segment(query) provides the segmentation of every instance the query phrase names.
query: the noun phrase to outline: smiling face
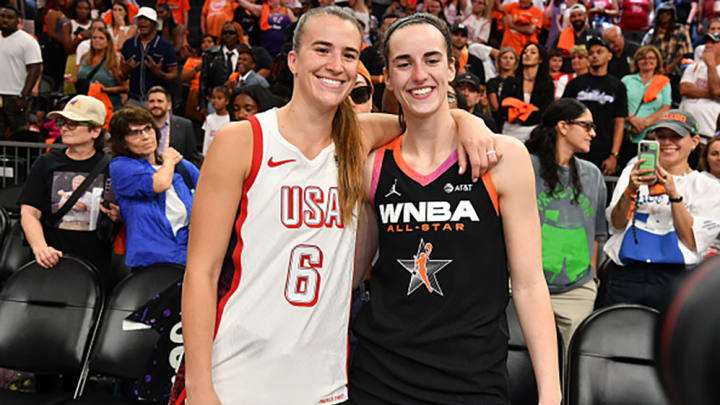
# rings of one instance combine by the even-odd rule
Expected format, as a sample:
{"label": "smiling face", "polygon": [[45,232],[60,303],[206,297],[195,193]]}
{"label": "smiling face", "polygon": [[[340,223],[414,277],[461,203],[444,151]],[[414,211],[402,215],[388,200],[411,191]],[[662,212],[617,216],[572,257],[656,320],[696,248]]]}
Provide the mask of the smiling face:
{"label": "smiling face", "polygon": [[674,166],[682,163],[686,163],[690,154],[699,143],[699,137],[695,136],[682,136],[671,130],[666,128],[660,128],[655,131],[655,139],[659,142],[660,148],[660,153],[659,162],[662,167],[666,168]]}
{"label": "smiling face", "polygon": [[644,72],[653,72],[656,70],[659,61],[655,52],[648,50],[638,59],[638,67],[639,71]]}
{"label": "smiling face", "polygon": [[707,151],[706,160],[707,166],[708,171],[716,177],[720,179],[720,141],[715,141],[710,144]]}
{"label": "smiling face", "polygon": [[454,79],[455,71],[454,65],[449,63],[445,40],[440,31],[430,24],[419,23],[405,26],[394,31],[388,42],[388,61],[386,87],[394,92],[396,99],[400,102],[406,117],[427,117],[442,109],[448,109],[447,96],[450,81]]}
{"label": "smiling face", "polygon": [[593,123],[592,113],[588,110],[585,110],[579,117],[573,120],[575,123],[570,123],[566,121],[559,122],[557,127],[558,133],[557,142],[565,144],[574,153],[586,153],[590,151],[590,147],[592,140],[596,135],[595,130],[591,129],[587,130],[583,125],[585,123]]}
{"label": "smiling face", "polygon": [[348,95],[357,77],[357,73],[361,42],[361,33],[356,25],[349,21],[333,15],[316,15],[305,23],[297,48],[288,54],[288,66],[294,76],[294,89],[293,93],[297,92],[304,102],[322,109],[335,109]]}

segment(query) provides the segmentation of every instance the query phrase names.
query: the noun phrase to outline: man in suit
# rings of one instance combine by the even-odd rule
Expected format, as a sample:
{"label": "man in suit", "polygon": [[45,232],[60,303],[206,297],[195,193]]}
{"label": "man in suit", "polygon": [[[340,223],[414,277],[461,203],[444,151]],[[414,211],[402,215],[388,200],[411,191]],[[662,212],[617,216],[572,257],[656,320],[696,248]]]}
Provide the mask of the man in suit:
{"label": "man in suit", "polygon": [[161,136],[158,145],[158,153],[162,153],[167,147],[171,147],[175,149],[187,159],[199,168],[202,162],[202,157],[197,147],[197,138],[191,121],[185,118],[173,115],[170,113],[172,106],[171,97],[167,90],[161,86],[154,86],[148,92],[146,105],[153,117],[154,122],[161,132]]}

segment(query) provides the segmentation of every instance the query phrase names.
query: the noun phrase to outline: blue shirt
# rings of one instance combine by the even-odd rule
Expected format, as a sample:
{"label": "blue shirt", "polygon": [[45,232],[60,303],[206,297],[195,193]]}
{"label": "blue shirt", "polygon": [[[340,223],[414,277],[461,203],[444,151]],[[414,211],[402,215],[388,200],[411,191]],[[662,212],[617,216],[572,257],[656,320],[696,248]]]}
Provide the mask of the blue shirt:
{"label": "blue shirt", "polygon": [[123,45],[121,52],[126,61],[130,60],[134,54],[134,56],[139,65],[130,72],[129,93],[130,97],[144,102],[148,90],[155,85],[167,86],[166,82],[154,74],[146,65],[144,61],[149,55],[156,64],[162,60],[162,66],[164,71],[168,71],[170,67],[176,67],[177,63],[176,54],[171,44],[166,40],[157,35],[144,47],[140,40],[139,34],[127,40]]}
{"label": "blue shirt", "polygon": [[[126,263],[129,267],[146,266],[159,263],[167,263],[186,264],[188,233],[188,226],[183,227],[175,235],[169,220],[166,216],[166,193],[155,193],[153,189],[153,175],[156,171],[147,160],[118,157],[111,160],[110,169],[113,189],[119,205],[121,214],[127,228]],[[181,175],[176,172],[173,176],[172,184],[178,196],[187,209],[188,218],[190,217],[192,205],[192,193],[186,185]],[[200,171],[191,163],[183,159],[181,163],[186,167],[192,179],[193,184],[196,185]]]}

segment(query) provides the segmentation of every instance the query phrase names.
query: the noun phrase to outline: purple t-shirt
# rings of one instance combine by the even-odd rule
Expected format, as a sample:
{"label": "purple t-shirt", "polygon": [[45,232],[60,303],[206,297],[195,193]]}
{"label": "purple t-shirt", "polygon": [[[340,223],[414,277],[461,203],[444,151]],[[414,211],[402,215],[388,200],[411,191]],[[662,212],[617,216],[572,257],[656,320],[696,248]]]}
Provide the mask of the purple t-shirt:
{"label": "purple t-shirt", "polygon": [[268,23],[270,27],[269,30],[261,31],[260,36],[260,45],[268,51],[274,57],[280,50],[285,40],[287,27],[290,26],[291,22],[288,16],[283,13],[272,13],[268,15]]}

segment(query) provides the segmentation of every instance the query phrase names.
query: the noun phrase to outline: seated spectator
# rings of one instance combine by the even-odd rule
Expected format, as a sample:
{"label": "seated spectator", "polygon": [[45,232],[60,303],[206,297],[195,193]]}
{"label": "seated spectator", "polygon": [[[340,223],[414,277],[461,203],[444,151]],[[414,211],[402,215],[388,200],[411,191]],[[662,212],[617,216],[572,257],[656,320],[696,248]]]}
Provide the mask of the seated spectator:
{"label": "seated spectator", "polygon": [[[18,201],[21,207],[21,223],[25,236],[37,262],[44,268],[50,268],[56,265],[64,254],[71,254],[86,260],[96,267],[105,283],[111,263],[112,243],[111,232],[99,232],[108,230],[107,220],[118,221],[120,217],[112,196],[104,191],[108,189],[110,181],[107,169],[109,159],[103,151],[104,142],[102,126],[105,122],[106,111],[103,103],[91,97],[78,95],[68,102],[63,110],[51,112],[48,117],[55,120],[60,129],[63,142],[69,147],[64,150],[55,149],[39,157],[33,166]],[[88,176],[93,176],[82,195],[72,196]],[[77,200],[72,206],[64,206],[70,198]]]}
{"label": "seated spectator", "polygon": [[504,47],[499,52],[496,61],[497,76],[492,78],[487,81],[487,93],[491,109],[493,113],[493,117],[496,123],[503,122],[500,111],[500,104],[502,100],[500,97],[503,91],[505,84],[513,78],[518,64],[518,55],[512,47]]}
{"label": "seated spectator", "polygon": [[286,39],[286,32],[291,24],[295,23],[297,19],[289,8],[283,6],[280,0],[268,0],[261,5],[252,3],[247,0],[238,0],[238,4],[250,11],[255,15],[260,17],[259,24],[260,30],[259,45],[267,50],[270,54],[274,56],[278,54]]}
{"label": "seated spectator", "polygon": [[228,110],[228,106],[230,97],[230,93],[225,86],[219,86],[212,90],[211,98],[211,102],[215,111],[214,113],[208,115],[202,128],[204,132],[202,155],[205,157],[217,131],[230,121]]}
{"label": "seated spectator", "polygon": [[[512,136],[524,141],[528,139],[532,130],[539,124],[542,114],[553,99],[554,85],[549,73],[547,53],[543,47],[536,43],[528,43],[523,49],[520,59],[520,63],[512,81],[510,81],[504,86],[500,97],[503,123],[499,123],[503,134]],[[505,105],[510,102],[508,98],[514,99],[516,103],[521,104]]]}
{"label": "seated spectator", "polygon": [[[439,0],[426,0],[421,3],[420,11],[428,13],[438,18],[446,23],[450,26],[455,25],[454,23],[450,23],[447,21],[443,12],[443,1]],[[410,1],[407,3],[411,3]]]}
{"label": "seated spectator", "polygon": [[256,84],[265,87],[269,87],[268,81],[261,75],[257,74],[255,70],[257,66],[256,58],[248,45],[240,44],[236,48],[238,52],[237,63],[235,72],[239,73],[237,80],[236,86],[239,87],[246,85],[252,85]]}
{"label": "seated spectator", "polygon": [[465,102],[465,110],[466,110],[481,118],[489,129],[494,132],[499,132],[494,119],[483,111],[483,107],[480,103],[481,96],[480,92],[482,87],[484,97],[487,98],[485,86],[481,85],[479,78],[471,73],[466,73],[457,77],[455,82],[457,91],[462,94]]}
{"label": "seated spectator", "polygon": [[205,51],[215,45],[215,38],[209,34],[204,34],[199,43],[190,44],[190,55],[183,66],[180,76],[182,82],[189,82],[190,86],[186,100],[185,107],[185,117],[195,121],[202,121],[203,117],[199,109],[199,87],[201,75],[202,57]]}
{"label": "seated spectator", "polygon": [[469,34],[468,39],[469,43],[480,43],[484,44],[488,42],[490,34],[491,26],[490,14],[492,7],[485,3],[490,0],[472,0],[472,13],[463,20],[461,21],[468,29]]}
{"label": "seated spectator", "polygon": [[126,40],[136,35],[137,31],[136,27],[130,24],[130,20],[129,16],[128,7],[122,0],[115,0],[112,5],[111,20],[111,24],[107,25],[112,34],[113,41],[118,50],[121,50]]}
{"label": "seated spectator", "polygon": [[[139,11],[139,7],[134,0],[119,0],[122,1],[125,7],[129,21],[135,21],[135,17],[136,17]],[[102,17],[105,22],[107,26],[113,25],[112,21],[114,17],[112,12],[116,9],[114,7],[105,12]],[[115,3],[113,1],[113,6]]]}
{"label": "seated spectator", "polygon": [[162,154],[167,148],[171,147],[187,158],[191,162],[197,166],[201,166],[202,158],[196,147],[197,141],[191,121],[186,118],[171,113],[172,102],[171,97],[167,90],[161,86],[155,86],[148,91],[148,100],[146,106],[152,116],[153,122],[160,132],[159,144],[157,145],[158,153]]}
{"label": "seated spectator", "polygon": [[542,125],[534,129],[526,145],[530,153],[535,175],[535,186],[542,232],[543,266],[546,281],[550,290],[555,319],[567,352],[572,334],[577,327],[593,310],[597,292],[596,278],[598,238],[603,238],[607,233],[607,226],[604,214],[606,199],[606,186],[600,170],[591,162],[577,158],[576,153],[587,153],[595,134],[592,114],[588,108],[577,100],[567,98],[551,103],[542,116]]}
{"label": "seated spectator", "polygon": [[570,80],[581,75],[589,73],[590,62],[589,61],[589,54],[587,48],[583,45],[579,45],[571,48],[570,52],[571,58],[571,67],[573,72],[571,76],[570,75]]}
{"label": "seated spectator", "polygon": [[169,42],[158,35],[158,22],[156,10],[148,7],[142,7],[134,20],[138,28],[138,34],[125,42],[121,51],[122,55],[121,68],[123,78],[129,78],[130,82],[129,98],[136,104],[142,105],[148,95],[148,90],[154,86],[166,86],[174,82],[178,77],[176,53]]}
{"label": "seated spectator", "polygon": [[237,121],[244,120],[245,118],[270,109],[283,106],[286,103],[281,99],[273,94],[266,88],[256,85],[242,87],[236,90],[232,95],[230,104],[232,107],[231,121]]}
{"label": "seated spectator", "polygon": [[609,267],[610,278],[604,304],[631,303],[645,305],[658,309],[662,308],[672,283],[686,276],[687,270],[702,260],[702,254],[717,236],[720,229],[720,183],[690,168],[688,161],[690,154],[700,143],[696,122],[692,114],[679,110],[668,110],[651,129],[661,148],[658,164],[655,168],[639,169],[644,160],[638,160],[635,164],[624,169],[614,190],[611,202],[606,211],[611,236],[605,244],[604,250],[611,260]]}
{"label": "seated spectator", "polygon": [[502,47],[511,46],[517,54],[520,54],[525,45],[529,43],[538,43],[537,37],[542,27],[544,15],[541,10],[533,6],[531,0],[520,0],[516,3],[500,4],[496,2],[496,9],[504,13],[503,22],[505,28],[503,36]]}
{"label": "seated spectator", "polygon": [[[465,69],[469,56],[467,44],[469,32],[467,27],[463,24],[455,24],[450,28],[451,38],[451,43],[453,47],[452,51],[456,62],[456,72],[459,74],[465,73]],[[482,68],[482,64],[480,64],[478,68]],[[484,80],[484,71],[482,74]]]}
{"label": "seated spectator", "polygon": [[[715,34],[720,33],[720,17],[714,19],[709,22],[707,29],[707,34]],[[703,43],[695,47],[694,54],[693,58],[695,62],[702,60],[702,55],[705,49],[704,43]]]}
{"label": "seated spectator", "polygon": [[574,74],[566,73],[562,72],[563,59],[562,52],[558,49],[552,49],[548,52],[549,64],[549,74],[553,80],[555,90],[554,95],[555,100],[560,99],[568,82],[574,77]]}
{"label": "seated spectator", "polygon": [[621,161],[628,161],[631,157],[636,155],[638,142],[644,139],[647,132],[657,121],[661,115],[670,109],[672,100],[670,81],[668,77],[663,75],[663,62],[659,50],[652,46],[644,46],[637,51],[633,59],[631,69],[634,74],[623,77],[622,81],[626,88],[629,114],[625,126],[624,144],[621,149],[621,153],[627,156]]}
{"label": "seated spectator", "polygon": [[716,136],[710,139],[703,149],[700,160],[700,165],[703,172],[720,181],[720,136]]}
{"label": "seated spectator", "polygon": [[172,46],[180,61],[184,61],[185,58],[181,56],[183,48],[186,44],[187,41],[186,34],[187,29],[182,23],[177,23],[172,12],[170,5],[164,3],[158,5],[156,9],[160,27],[159,33],[161,37],[168,41]]}
{"label": "seated spectator", "polygon": [[599,33],[588,25],[587,16],[587,12],[585,6],[581,4],[576,4],[570,8],[570,26],[561,31],[554,47],[562,51],[563,55],[563,72],[570,72],[571,64],[570,50],[572,46],[581,45],[585,45],[590,38],[599,36]]}
{"label": "seated spectator", "polygon": [[639,44],[631,41],[626,41],[623,36],[620,27],[612,24],[603,31],[603,38],[611,47],[613,56],[608,67],[608,73],[619,79],[621,79],[630,73],[630,66],[636,51],[640,46]]}
{"label": "seated spectator", "polygon": [[373,88],[371,76],[369,72],[361,62],[359,61],[357,78],[349,95],[349,100],[353,108],[356,113],[370,113],[373,109],[372,97],[373,93]]}
{"label": "seated spectator", "polygon": [[709,25],[713,19],[720,18],[720,10],[717,6],[713,0],[700,0],[698,8],[698,21],[697,32],[699,35],[703,35],[709,33]]}
{"label": "seated spectator", "polygon": [[680,83],[680,92],[683,98],[679,108],[684,111],[691,113],[698,120],[701,135],[706,141],[716,133],[716,121],[720,113],[720,66],[720,34],[709,34],[704,37],[705,43],[705,49],[701,59],[686,68]]}
{"label": "seated spectator", "polygon": [[110,142],[114,157],[110,164],[110,172],[113,179],[112,186],[127,228],[126,265],[136,269],[160,263],[186,264],[188,229],[192,207],[192,195],[200,171],[173,148],[168,146],[161,154],[157,149],[161,135],[148,111],[139,107],[129,105],[114,113],[110,123],[111,135]]}
{"label": "seated spectator", "polygon": [[98,28],[93,31],[91,39],[91,46],[89,52],[83,57],[77,73],[77,80],[76,87],[81,94],[86,94],[90,84],[96,82],[102,84],[103,88],[103,92],[107,93],[114,109],[118,109],[123,105],[121,95],[127,93],[129,89],[128,80],[120,80],[119,64],[120,56],[115,49],[110,32],[103,28]]}

